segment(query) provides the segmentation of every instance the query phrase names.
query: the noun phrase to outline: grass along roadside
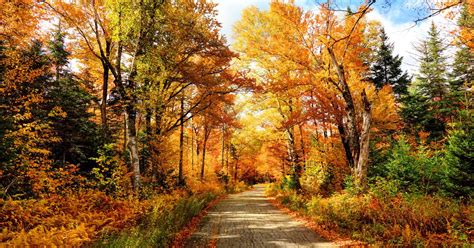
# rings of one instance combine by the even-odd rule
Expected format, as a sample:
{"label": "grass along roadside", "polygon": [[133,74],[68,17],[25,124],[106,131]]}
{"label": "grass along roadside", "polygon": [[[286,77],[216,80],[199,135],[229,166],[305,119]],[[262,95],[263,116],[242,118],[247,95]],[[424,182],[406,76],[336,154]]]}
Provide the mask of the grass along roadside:
{"label": "grass along roadside", "polygon": [[172,201],[164,202],[155,206],[152,211],[146,214],[138,221],[139,225],[122,232],[105,236],[91,245],[94,247],[182,247],[186,240],[195,230],[200,221],[206,214],[208,209],[216,204],[229,193],[236,193],[249,189],[244,183],[238,183],[234,185],[228,185],[222,188],[205,187],[194,194],[185,194]]}
{"label": "grass along roadside", "polygon": [[210,209],[220,202],[223,199],[227,197],[227,195],[222,195],[209,203],[200,213],[192,218],[189,222],[180,232],[176,234],[171,246],[172,247],[183,247],[185,243],[197,229],[199,226],[199,224],[202,220],[207,214],[209,209]]}
{"label": "grass along roadside", "polygon": [[168,202],[166,206],[158,206],[151,212],[147,214],[139,221],[139,225],[129,230],[116,234],[108,236],[96,242],[91,246],[98,247],[167,247],[171,245],[176,236],[195,216],[199,215],[204,208],[211,202],[216,199],[219,195],[215,193],[209,192],[182,198],[174,202]]}
{"label": "grass along roadside", "polygon": [[281,204],[283,203],[273,196],[267,194],[267,198],[272,204],[272,205],[281,210],[295,219],[303,223],[308,228],[312,230],[326,240],[335,242],[337,245],[346,246],[357,246],[366,244],[360,241],[355,241],[350,239],[349,235],[344,235],[328,228],[324,228],[324,226],[318,224],[308,215],[303,212],[294,209],[290,209],[287,205]]}

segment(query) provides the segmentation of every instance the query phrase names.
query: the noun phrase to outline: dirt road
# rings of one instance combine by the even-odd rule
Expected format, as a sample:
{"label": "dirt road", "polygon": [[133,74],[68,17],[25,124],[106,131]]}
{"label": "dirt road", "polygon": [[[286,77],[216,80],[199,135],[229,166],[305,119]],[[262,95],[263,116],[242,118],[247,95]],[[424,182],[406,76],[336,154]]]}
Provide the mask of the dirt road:
{"label": "dirt road", "polygon": [[221,202],[209,211],[208,215],[203,219],[197,232],[193,234],[189,241],[186,243],[186,247],[211,247],[215,246],[224,248],[231,247],[334,247],[335,245],[324,240],[311,230],[307,228],[301,223],[295,220],[284,212],[274,207],[266,198],[264,192],[264,186],[258,185],[252,190],[230,196]]}

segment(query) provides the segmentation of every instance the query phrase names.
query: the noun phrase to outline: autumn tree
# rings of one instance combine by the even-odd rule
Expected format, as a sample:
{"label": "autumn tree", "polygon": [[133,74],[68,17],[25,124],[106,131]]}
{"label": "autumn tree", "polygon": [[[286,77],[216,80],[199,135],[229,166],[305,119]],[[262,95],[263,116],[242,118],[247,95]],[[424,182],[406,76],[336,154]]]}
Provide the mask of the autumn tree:
{"label": "autumn tree", "polygon": [[[219,26],[215,19],[215,4],[210,2],[198,2],[179,1],[175,3],[164,3],[162,24],[158,29],[157,41],[150,48],[150,53],[144,56],[140,76],[142,87],[139,92],[140,96],[144,100],[140,106],[145,112],[145,126],[149,129],[153,128],[149,123],[154,119],[154,130],[145,130],[148,135],[154,139],[161,140],[165,139],[180,127],[184,127],[186,122],[203,114],[209,106],[210,101],[251,86],[251,80],[247,79],[243,73],[230,68],[230,61],[237,56],[225,45],[226,41],[218,32]],[[153,149],[155,158],[162,148]],[[182,183],[182,170],[178,168],[179,173]],[[177,167],[182,168],[182,158]]]}
{"label": "autumn tree", "polygon": [[0,127],[0,132],[2,140],[1,147],[2,155],[0,161],[2,166],[1,171],[3,195],[18,194],[22,196],[40,196],[53,190],[57,186],[53,183],[50,173],[52,162],[50,145],[60,141],[54,134],[48,117],[61,116],[62,112],[59,108],[48,109],[46,105],[47,101],[45,97],[51,78],[48,58],[45,54],[42,45],[39,41],[33,41],[25,50],[15,49],[4,51],[1,63],[2,71],[0,86],[0,110],[2,115]]}
{"label": "autumn tree", "polygon": [[[273,1],[268,12],[260,11],[254,7],[244,10],[241,21],[234,27],[237,34],[236,49],[245,53],[248,63],[258,63],[259,69],[254,71],[265,94],[262,98],[268,98],[267,102],[268,106],[277,109],[281,119],[279,126],[286,136],[287,144],[287,156],[291,165],[291,173],[297,188],[300,188],[299,179],[302,168],[302,163],[300,151],[297,145],[295,130],[301,122],[301,103],[299,99],[300,93],[307,83],[308,75],[304,70],[304,65],[307,61],[308,52],[299,44],[291,43],[292,39],[299,41],[301,38],[295,30],[285,28],[289,21],[279,14],[288,13],[289,19],[303,25],[302,10],[292,5],[287,5]],[[296,63],[288,58],[300,59],[303,65]]]}
{"label": "autumn tree", "polygon": [[[367,53],[367,48],[364,44],[364,33],[365,21],[364,16],[373,2],[362,6],[357,11],[341,19],[336,16],[330,5],[326,4],[321,6],[321,11],[317,14],[310,11],[305,13],[291,2],[273,1],[268,12],[249,8],[248,13],[244,12],[242,23],[236,25],[237,39],[241,39],[245,49],[241,49],[248,57],[261,59],[263,54],[267,55],[267,64],[260,63],[260,68],[273,68],[272,75],[280,69],[282,75],[291,75],[282,79],[282,83],[275,84],[290,94],[291,87],[285,88],[285,84],[298,85],[297,96],[305,95],[305,105],[298,105],[307,108],[303,115],[315,120],[319,124],[326,124],[337,128],[345,152],[347,161],[358,183],[364,186],[368,162],[368,147],[370,127],[373,119],[371,114],[372,102],[379,97],[370,84],[364,81],[363,76],[367,70],[362,57],[357,55]],[[393,94],[389,91],[383,91],[383,94]],[[250,60],[254,63],[259,60]],[[280,58],[283,62],[278,64]],[[273,69],[276,65],[281,67]],[[288,70],[294,70],[285,74]],[[285,27],[279,29],[275,27]]]}
{"label": "autumn tree", "polygon": [[58,1],[45,1],[44,3],[52,13],[58,16],[64,25],[74,30],[75,39],[78,43],[74,47],[78,52],[73,54],[81,61],[83,69],[89,72],[89,76],[100,67],[98,75],[95,75],[95,80],[100,81],[100,86],[101,90],[99,103],[101,114],[102,143],[107,143],[110,137],[107,113],[107,106],[109,93],[110,69],[114,63],[114,43],[112,39],[112,30],[106,6],[106,1],[85,1],[73,2],[60,0]]}

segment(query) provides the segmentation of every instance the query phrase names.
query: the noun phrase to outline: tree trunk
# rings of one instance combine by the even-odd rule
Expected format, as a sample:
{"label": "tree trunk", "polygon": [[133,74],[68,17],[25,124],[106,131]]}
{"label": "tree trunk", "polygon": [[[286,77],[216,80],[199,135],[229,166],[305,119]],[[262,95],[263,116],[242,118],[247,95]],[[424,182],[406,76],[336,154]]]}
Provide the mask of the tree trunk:
{"label": "tree trunk", "polygon": [[209,137],[211,132],[211,128],[210,128],[208,123],[206,121],[205,127],[204,125],[203,143],[203,147],[202,149],[203,153],[201,165],[201,174],[200,176],[202,182],[204,178],[205,162],[206,148]]}
{"label": "tree trunk", "polygon": [[192,129],[193,127],[192,120],[191,118],[191,174],[194,175],[194,130]]}
{"label": "tree trunk", "polygon": [[101,124],[102,134],[104,141],[105,143],[108,138],[109,133],[108,133],[107,112],[107,104],[108,88],[109,72],[109,68],[104,62],[102,63],[103,71],[102,94],[101,104],[100,108],[101,112]]}
{"label": "tree trunk", "polygon": [[205,138],[203,144],[202,153],[201,170],[200,175],[200,179],[202,182],[204,178],[205,164],[206,148],[207,143],[207,139]]}
{"label": "tree trunk", "polygon": [[300,134],[300,145],[302,153],[302,159],[303,165],[306,165],[306,156],[304,140],[303,132],[303,128],[301,124],[299,125],[298,126]]}
{"label": "tree trunk", "polygon": [[62,155],[62,166],[65,166],[66,160],[66,148],[63,148]]}
{"label": "tree trunk", "polygon": [[225,124],[223,124],[222,129],[222,136],[221,153],[221,166],[223,170],[225,163]]}
{"label": "tree trunk", "polygon": [[127,149],[127,142],[128,144],[127,135],[128,130],[127,125],[127,119],[128,119],[126,111],[124,111],[123,128],[123,141],[124,139],[123,148],[123,156],[126,157]]}
{"label": "tree trunk", "polygon": [[346,155],[350,152],[352,159],[348,158],[348,161],[351,168],[354,168],[355,164],[358,160],[360,151],[359,136],[356,123],[356,115],[354,101],[345,77],[345,72],[343,66],[337,62],[334,52],[331,48],[327,48],[328,52],[335,67],[338,76],[339,84],[341,88],[341,92],[345,103],[345,117],[343,115],[341,128],[338,129],[344,133],[340,133],[348,144],[345,148],[349,147],[350,151],[346,151]]}
{"label": "tree trunk", "polygon": [[346,113],[338,127],[349,164],[353,171],[355,182],[358,186],[365,187],[367,174],[370,132],[371,112],[371,105],[368,100],[364,89],[362,93],[363,110],[362,117],[362,124],[361,133],[357,131],[355,108],[353,99],[348,85],[346,81],[343,66],[337,62],[335,55],[332,49],[328,48],[328,51],[332,61],[336,68],[343,98],[345,102],[345,111]]}
{"label": "tree trunk", "polygon": [[371,105],[367,98],[365,90],[363,90],[362,94],[362,98],[364,110],[362,117],[363,119],[362,123],[362,127],[360,139],[360,151],[359,158],[357,162],[357,165],[355,169],[355,173],[356,183],[360,186],[364,188],[366,185],[366,179],[368,167],[369,146],[370,136],[371,110]]}
{"label": "tree trunk", "polygon": [[[155,119],[155,126],[154,130],[155,136],[156,139],[161,140],[162,138],[162,108],[160,104],[159,106],[155,108],[155,114],[154,112]],[[159,172],[160,174],[159,168],[161,168],[161,159],[159,159],[152,164],[151,165],[152,175],[155,179],[159,179],[160,177]],[[153,154],[156,158],[160,158],[161,149],[163,149],[159,146],[155,147],[154,146]]]}
{"label": "tree trunk", "polygon": [[182,95],[180,102],[180,109],[181,113],[180,124],[180,133],[179,144],[180,148],[179,155],[178,177],[178,182],[176,183],[180,186],[184,185],[183,171],[183,167],[184,141],[184,98]]}
{"label": "tree trunk", "polygon": [[161,127],[162,117],[162,113],[160,111],[160,107],[157,107],[155,110],[155,129],[154,131],[156,135],[160,136],[162,132]]}
{"label": "tree trunk", "polygon": [[[199,141],[200,140],[196,139],[196,165],[197,169],[196,167],[196,177],[198,176],[199,170],[198,165],[199,167],[199,160],[200,152]],[[198,138],[197,136],[196,138]]]}
{"label": "tree trunk", "polygon": [[235,162],[234,175],[234,183],[237,183],[238,171],[238,161],[236,158]]}
{"label": "tree trunk", "polygon": [[301,189],[301,185],[299,181],[299,179],[301,171],[301,167],[298,154],[297,154],[294,135],[294,127],[292,127],[287,129],[288,139],[288,149],[290,161],[292,169],[292,174],[295,181],[295,187],[297,190]]}
{"label": "tree trunk", "polygon": [[342,123],[341,123],[337,125],[341,140],[341,142],[342,144],[345,152],[346,158],[351,169],[352,167],[353,169],[354,162],[354,158],[352,157],[351,148],[348,140],[346,136],[346,132],[344,127]]}
{"label": "tree trunk", "polygon": [[135,190],[138,191],[141,185],[140,178],[140,170],[139,157],[137,140],[136,123],[136,110],[130,103],[127,107],[127,129],[128,149],[129,147],[131,157],[130,158],[131,162],[131,166],[133,173],[133,181]]}
{"label": "tree trunk", "polygon": [[227,149],[226,156],[226,162],[225,160],[226,166],[226,175],[229,176],[229,161],[230,147],[228,144],[226,148]]}
{"label": "tree trunk", "polygon": [[151,119],[152,113],[150,108],[146,108],[145,113],[145,138],[143,142],[143,147],[142,151],[140,155],[140,164],[141,166],[140,170],[143,174],[147,169],[147,166],[148,162],[150,147],[150,142],[152,133],[151,126]]}

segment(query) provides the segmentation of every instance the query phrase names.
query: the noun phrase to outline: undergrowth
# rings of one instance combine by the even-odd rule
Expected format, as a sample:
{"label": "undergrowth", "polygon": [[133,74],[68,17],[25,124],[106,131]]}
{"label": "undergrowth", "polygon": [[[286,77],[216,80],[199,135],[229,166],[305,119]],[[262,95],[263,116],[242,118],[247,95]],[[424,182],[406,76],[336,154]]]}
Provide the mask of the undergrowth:
{"label": "undergrowth", "polygon": [[0,246],[24,247],[31,246],[45,247],[56,246],[82,246],[133,247],[168,246],[176,233],[215,198],[226,193],[240,192],[248,188],[245,184],[241,183],[224,186],[216,183],[203,183],[197,182],[182,189],[173,191],[165,194],[151,194],[145,199],[114,197],[95,190],[84,190],[79,192],[60,195],[53,195],[40,199],[6,200],[0,199],[0,226],[2,230],[0,234]]}
{"label": "undergrowth", "polygon": [[203,194],[193,195],[189,197],[184,197],[173,202],[162,202],[162,204],[154,206],[153,210],[149,213],[143,216],[138,226],[126,231],[115,235],[111,235],[104,238],[92,245],[95,247],[168,247],[171,243],[174,237],[179,231],[184,226],[195,216],[199,214],[202,209],[206,207],[208,203],[218,196],[214,193],[201,193]]}
{"label": "undergrowth", "polygon": [[464,204],[451,199],[433,195],[409,194],[392,194],[385,192],[382,186],[371,188],[366,194],[356,194],[346,191],[336,193],[329,197],[313,196],[301,194],[273,185],[267,190],[267,194],[274,197],[282,204],[290,209],[310,218],[318,225],[328,230],[332,230],[344,234],[350,238],[360,240],[372,244],[394,246],[426,246],[430,247],[445,246],[455,246],[468,247],[472,244],[474,235],[473,222],[473,213],[474,207],[470,204]]}

